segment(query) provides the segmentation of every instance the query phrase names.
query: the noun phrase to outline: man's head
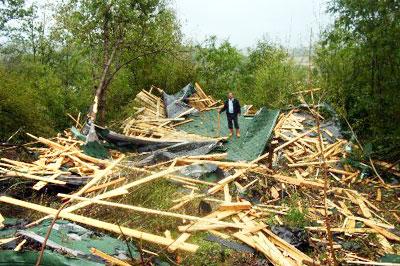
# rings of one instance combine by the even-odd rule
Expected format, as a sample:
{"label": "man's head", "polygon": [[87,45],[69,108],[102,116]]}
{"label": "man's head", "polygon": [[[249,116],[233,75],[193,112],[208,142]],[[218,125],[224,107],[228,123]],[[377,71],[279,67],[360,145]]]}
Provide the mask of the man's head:
{"label": "man's head", "polygon": [[228,98],[230,99],[234,99],[232,98],[234,97],[232,92],[229,92],[228,94]]}

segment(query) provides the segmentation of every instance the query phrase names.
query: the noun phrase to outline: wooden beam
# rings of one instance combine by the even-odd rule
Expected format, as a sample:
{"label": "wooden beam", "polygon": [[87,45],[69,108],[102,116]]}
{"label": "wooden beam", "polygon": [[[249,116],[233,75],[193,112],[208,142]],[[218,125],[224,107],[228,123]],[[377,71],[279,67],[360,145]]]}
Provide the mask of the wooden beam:
{"label": "wooden beam", "polygon": [[273,174],[275,175],[268,175],[270,176],[281,182],[290,184],[298,186],[311,187],[318,188],[320,189],[324,187],[324,184],[319,182],[311,181],[303,179],[294,178],[277,174]]}
{"label": "wooden beam", "polygon": [[244,226],[239,224],[239,225],[232,223],[226,222],[210,219],[194,216],[158,210],[141,207],[112,202],[101,200],[92,199],[78,196],[59,193],[58,196],[78,200],[83,201],[87,201],[101,205],[127,209],[139,212],[152,214],[177,218],[195,221],[201,221],[211,223],[219,224],[230,227],[235,228],[244,228]]}
{"label": "wooden beam", "polygon": [[4,227],[3,221],[4,223],[5,219],[4,218],[1,214],[0,212],[0,229]]}
{"label": "wooden beam", "polygon": [[95,248],[91,248],[90,250],[92,254],[93,254],[101,258],[112,265],[124,266],[128,266],[132,265],[126,262],[109,255]]}
{"label": "wooden beam", "polygon": [[[62,218],[101,229],[113,232],[117,234],[123,234],[127,236],[157,244],[164,246],[169,246],[173,244],[174,240],[163,237],[149,233],[144,232],[125,227],[83,216],[61,211],[58,217]],[[5,196],[0,196],[0,201],[6,203],[34,210],[45,213],[51,215],[56,215],[59,210],[23,201]],[[192,252],[196,252],[198,246],[193,244],[187,243],[182,243],[178,248],[185,251]]]}
{"label": "wooden beam", "polygon": [[180,245],[186,241],[191,235],[188,233],[184,233],[182,234],[176,239],[174,243],[173,243],[168,247],[168,251],[173,252],[177,250],[175,249],[178,249]]}
{"label": "wooden beam", "polygon": [[52,178],[47,178],[30,174],[17,172],[18,171],[10,171],[6,173],[5,172],[4,176],[13,177],[21,177],[34,180],[43,181],[49,183],[51,183],[61,185],[65,185],[66,183],[66,182],[58,180],[50,179]]}
{"label": "wooden beam", "polygon": [[209,194],[213,194],[224,188],[225,185],[228,184],[236,179],[242,175],[245,171],[243,170],[238,170],[236,173],[223,179],[218,182],[218,184],[211,188],[206,192]]}
{"label": "wooden beam", "polygon": [[216,153],[214,154],[198,155],[188,156],[187,159],[192,159],[207,160],[222,160],[226,159],[226,158],[228,154],[226,153]]}
{"label": "wooden beam", "polygon": [[126,180],[126,178],[124,177],[122,177],[117,179],[106,183],[98,185],[94,187],[89,188],[85,193],[89,193],[95,191],[117,184]]}
{"label": "wooden beam", "polygon": [[247,201],[242,201],[244,202],[230,202],[222,203],[218,208],[218,210],[223,211],[229,211],[227,210],[235,211],[246,210],[250,210],[252,206],[252,204],[251,203]]}
{"label": "wooden beam", "polygon": [[[314,162],[301,162],[290,164],[288,164],[288,167],[298,167],[314,165],[321,165],[324,163],[321,161],[318,161]],[[337,163],[341,161],[339,160],[330,160],[325,162],[327,164]]]}
{"label": "wooden beam", "polygon": [[291,144],[301,138],[305,136],[314,131],[315,131],[316,127],[314,127],[309,130],[301,134],[296,137],[291,139],[290,141],[286,142],[283,144],[274,149],[275,153],[276,152]]}
{"label": "wooden beam", "polygon": [[98,183],[104,176],[111,174],[111,170],[118,164],[119,164],[121,160],[126,156],[124,155],[123,155],[120,157],[109,165],[108,165],[106,169],[102,170],[91,179],[87,184],[74,194],[78,196],[83,194],[84,193],[90,188],[94,185]]}

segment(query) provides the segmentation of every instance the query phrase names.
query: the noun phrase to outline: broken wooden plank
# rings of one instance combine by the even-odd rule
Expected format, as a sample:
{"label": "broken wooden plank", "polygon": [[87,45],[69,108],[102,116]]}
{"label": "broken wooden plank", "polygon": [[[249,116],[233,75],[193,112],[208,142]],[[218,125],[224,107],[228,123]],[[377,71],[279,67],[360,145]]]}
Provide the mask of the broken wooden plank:
{"label": "broken wooden plank", "polygon": [[389,242],[384,236],[380,234],[376,234],[376,236],[383,249],[383,251],[387,254],[393,254],[394,252],[393,248]]}
{"label": "broken wooden plank", "polygon": [[3,221],[4,223],[5,219],[4,218],[1,214],[0,212],[0,229],[4,227]]}
{"label": "broken wooden plank", "polygon": [[[318,161],[314,162],[301,162],[290,164],[288,164],[288,167],[298,167],[314,165],[321,165],[325,162],[321,161]],[[341,161],[339,160],[328,160],[330,161],[325,161],[326,165],[327,164],[337,163]],[[351,174],[353,174],[352,172]]]}
{"label": "broken wooden plank", "polygon": [[206,192],[209,194],[213,194],[217,192],[222,189],[227,184],[228,184],[236,179],[241,176],[244,172],[244,170],[238,170],[236,173],[223,179],[219,181],[218,180],[218,184],[211,188]]}
{"label": "broken wooden plank", "polygon": [[220,221],[214,219],[210,219],[189,215],[163,211],[135,206],[118,203],[100,200],[76,196],[74,195],[69,195],[60,193],[57,195],[64,198],[68,198],[83,201],[87,201],[98,204],[108,206],[120,208],[127,209],[139,212],[158,215],[166,216],[194,221],[201,221],[213,224],[213,223],[223,225],[229,227],[239,228],[243,228],[243,225],[237,225],[233,223],[226,222]]}
{"label": "broken wooden plank", "polygon": [[118,164],[120,163],[125,156],[126,155],[121,155],[120,157],[109,165],[108,165],[106,169],[102,170],[94,176],[93,177],[89,182],[78,191],[75,193],[73,194],[79,196],[86,192],[86,191],[94,185],[98,183],[101,179],[107,175],[111,174],[111,170]]}
{"label": "broken wooden plank", "polygon": [[229,202],[233,201],[232,200],[232,198],[229,192],[229,184],[225,184],[224,187],[224,201]]}
{"label": "broken wooden plank", "polygon": [[[33,187],[33,189],[38,191],[40,190],[48,184],[49,183],[42,181],[40,181],[36,183]],[[61,176],[62,173],[55,173],[55,174],[49,177],[48,176],[49,180],[55,180],[60,176]]]}
{"label": "broken wooden plank", "polygon": [[116,179],[109,182],[92,187],[88,189],[85,193],[89,193],[95,191],[117,184],[126,180],[125,176],[120,178]]}
{"label": "broken wooden plank", "polygon": [[11,237],[13,238],[8,238],[0,239],[0,246],[11,242],[16,240],[20,237]]}
{"label": "broken wooden plank", "polygon": [[54,180],[52,179],[34,175],[25,173],[21,173],[16,171],[10,171],[6,173],[5,172],[4,176],[13,177],[21,177],[34,180],[43,181],[49,183],[51,183],[61,185],[65,185],[66,183],[66,182],[58,180]]}
{"label": "broken wooden plank", "polygon": [[[58,216],[61,218],[67,219],[79,223],[84,224],[116,233],[117,234],[123,234],[127,236],[157,244],[164,246],[170,246],[174,241],[174,240],[163,237],[149,233],[144,232],[125,227],[83,216],[61,211]],[[0,201],[6,203],[30,209],[45,213],[51,215],[56,215],[58,212],[58,210],[51,208],[12,198],[5,196],[0,196]],[[198,246],[193,244],[187,243],[182,243],[179,247],[179,249],[190,252],[196,252]]]}
{"label": "broken wooden plank", "polygon": [[234,211],[247,210],[251,209],[252,205],[250,202],[246,201],[241,201],[243,202],[230,202],[222,203],[218,208],[218,210],[223,211]]}
{"label": "broken wooden plank", "polygon": [[373,222],[369,220],[364,220],[363,222],[368,226],[370,227],[378,233],[391,240],[393,240],[399,242],[400,242],[400,237],[389,231],[379,226],[378,226]]}
{"label": "broken wooden plank", "polygon": [[183,233],[168,247],[168,251],[173,252],[177,250],[175,249],[178,249],[180,245],[186,241],[191,235],[188,233]]}
{"label": "broken wooden plank", "polygon": [[280,175],[281,174],[276,174],[274,175],[268,175],[270,176],[281,182],[290,184],[298,186],[311,187],[320,189],[324,187],[324,184],[319,182],[311,181],[303,179],[294,178],[286,176]]}
{"label": "broken wooden plank", "polygon": [[126,266],[130,266],[131,264],[116,258],[101,251],[95,248],[91,248],[90,250],[92,254],[93,254],[103,259],[107,262],[111,264],[111,265]]}
{"label": "broken wooden plank", "polygon": [[24,239],[14,248],[14,251],[18,252],[21,251],[21,250],[23,246],[27,241],[28,240]]}

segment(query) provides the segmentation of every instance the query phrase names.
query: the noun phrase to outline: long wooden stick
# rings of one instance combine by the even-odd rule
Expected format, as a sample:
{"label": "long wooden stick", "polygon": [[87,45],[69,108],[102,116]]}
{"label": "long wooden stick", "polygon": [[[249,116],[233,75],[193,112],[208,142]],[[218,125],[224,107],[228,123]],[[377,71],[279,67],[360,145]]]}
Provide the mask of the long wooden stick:
{"label": "long wooden stick", "polygon": [[78,196],[59,193],[58,196],[83,201],[90,201],[90,202],[102,205],[115,207],[132,210],[140,212],[153,214],[172,217],[177,218],[190,220],[195,221],[203,221],[208,223],[212,223],[219,224],[234,228],[245,228],[246,226],[242,224],[238,224],[220,221],[212,219],[208,219],[194,216],[176,213],[146,208],[118,203],[101,200],[92,199]]}
{"label": "long wooden stick", "polygon": [[220,137],[220,114],[218,111],[218,124],[217,133],[217,137]]}
{"label": "long wooden stick", "polygon": [[[123,192],[130,188],[140,185],[144,183],[152,181],[174,172],[184,167],[175,167],[177,168],[168,169],[164,171],[156,173],[153,174],[149,176],[132,182],[124,185],[115,189],[108,191],[105,193],[95,196],[93,199],[99,200],[108,198],[116,196],[123,194]],[[84,201],[76,204],[72,206],[66,208],[61,212],[72,212],[77,210],[88,206],[92,204],[92,203],[88,201]],[[49,218],[52,216],[50,215],[46,217],[45,218]],[[37,221],[42,221],[44,218],[43,218],[42,218]],[[32,223],[28,225],[28,226],[33,224]]]}
{"label": "long wooden stick", "polygon": [[318,110],[317,109],[315,116],[317,127],[318,138],[319,150],[321,151],[320,156],[320,158],[322,162],[322,171],[324,179],[323,195],[324,197],[324,220],[326,228],[330,254],[331,259],[334,266],[338,265],[333,244],[333,235],[331,229],[330,220],[328,212],[327,193],[328,188],[330,185],[330,180],[328,176],[328,166],[327,164],[328,162],[325,157],[322,137],[321,130],[320,122],[320,118]]}
{"label": "long wooden stick", "polygon": [[126,262],[116,258],[101,251],[95,248],[91,248],[90,250],[92,254],[93,254],[105,260],[113,265],[124,266],[129,266],[132,265]]}
{"label": "long wooden stick", "polygon": [[[62,211],[59,213],[59,217],[73,221],[79,223],[91,226],[113,232],[120,235],[122,231],[124,235],[150,242],[165,246],[169,246],[173,244],[175,240],[144,232],[121,226],[87,217],[66,212]],[[6,203],[34,210],[56,216],[57,210],[52,208],[46,207],[28,202],[23,201],[9,197],[5,196],[0,196],[0,201]],[[196,252],[198,246],[193,244],[187,243],[183,243],[177,248],[189,252]]]}
{"label": "long wooden stick", "polygon": [[78,196],[81,195],[89,189],[94,185],[100,181],[103,177],[111,173],[112,168],[113,168],[118,164],[119,164],[121,160],[126,156],[123,155],[111,164],[105,169],[103,170],[98,174],[93,177],[85,186],[81,188],[78,192],[77,192],[73,194]]}
{"label": "long wooden stick", "polygon": [[4,174],[6,175],[3,176],[14,177],[21,177],[36,180],[45,182],[50,183],[58,184],[61,185],[65,185],[66,183],[66,182],[49,178],[47,178],[39,176],[23,173],[18,172],[14,171],[10,171]]}

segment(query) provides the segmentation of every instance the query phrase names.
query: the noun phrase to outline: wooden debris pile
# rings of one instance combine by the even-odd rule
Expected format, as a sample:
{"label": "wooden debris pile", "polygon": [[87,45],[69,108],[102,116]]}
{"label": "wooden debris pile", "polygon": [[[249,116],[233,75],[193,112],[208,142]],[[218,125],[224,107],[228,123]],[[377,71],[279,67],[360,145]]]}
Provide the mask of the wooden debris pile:
{"label": "wooden debris pile", "polygon": [[215,100],[211,95],[207,95],[202,89],[198,83],[196,81],[195,85],[195,89],[196,91],[188,100],[188,104],[193,107],[200,111],[205,111],[213,109],[221,108],[221,106],[217,106],[217,104],[221,103],[221,100]]}
{"label": "wooden debris pile", "polygon": [[[155,94],[162,94],[163,90],[156,87],[152,86],[149,91],[143,90],[137,94],[134,101],[138,107],[135,107],[136,113],[124,120],[121,127],[123,132],[126,136],[136,136],[153,138],[176,138],[181,139],[186,137],[193,138],[193,135],[188,135],[187,133],[177,130],[176,126],[193,121],[192,119],[186,119],[185,116],[196,108],[199,111],[208,111],[208,110],[221,108],[219,104],[220,100],[216,101],[212,96],[206,95],[198,83],[195,83],[195,88],[196,92],[187,99],[187,104],[193,108],[182,113],[175,118],[167,118],[164,103],[162,97]],[[197,139],[202,137],[196,136]]]}
{"label": "wooden debris pile", "polygon": [[255,116],[258,110],[252,105],[248,105],[250,106],[245,106],[246,108],[246,110],[244,114],[242,115],[246,117],[251,117]]}
{"label": "wooden debris pile", "polygon": [[28,134],[38,142],[45,145],[47,147],[28,147],[29,150],[39,155],[37,160],[29,163],[12,160],[5,158],[0,158],[0,171],[4,177],[29,179],[38,181],[32,188],[38,191],[42,189],[48,184],[64,185],[68,184],[76,186],[85,184],[97,176],[102,175],[103,169],[109,165],[109,161],[95,158],[87,155],[82,152],[80,148],[83,142],[72,138],[70,135],[67,137],[57,136],[54,141],[44,138],[35,136]]}
{"label": "wooden debris pile", "polygon": [[[1,168],[5,176],[30,178],[43,184],[54,182],[66,182],[75,175],[88,178],[77,190],[69,194],[59,194],[60,199],[68,200],[68,205],[61,211],[50,207],[6,196],[0,196],[0,202],[14,205],[44,213],[46,218],[56,217],[66,219],[137,240],[144,244],[150,242],[151,256],[164,251],[196,253],[200,245],[193,241],[199,232],[207,232],[227,241],[237,241],[247,245],[266,257],[273,265],[321,265],[330,263],[328,250],[333,247],[336,258],[341,262],[354,263],[358,261],[369,263],[376,261],[380,255],[399,252],[400,235],[395,231],[395,224],[399,222],[399,206],[390,207],[383,201],[383,191],[395,196],[396,186],[390,186],[374,179],[359,179],[360,172],[346,163],[348,142],[324,127],[311,123],[317,116],[324,121],[316,108],[303,111],[297,109],[281,114],[274,130],[275,137],[269,152],[250,162],[227,162],[225,153],[180,157],[143,168],[133,167],[119,155],[112,161],[95,159],[82,153],[79,148],[80,142],[72,139],[58,137],[55,141],[33,137],[48,148],[35,148],[40,154],[39,160],[31,163],[16,162],[2,159]],[[141,138],[166,140],[198,138],[176,130],[173,125],[187,120],[165,118],[165,114],[160,111],[162,101],[150,92],[142,91],[138,99],[142,105],[135,116],[126,120],[123,126],[124,134]],[[165,209],[143,207],[142,202],[123,203],[127,196],[134,195],[142,187],[152,184],[162,179],[182,187],[175,195],[162,195],[171,198],[172,204]],[[156,228],[141,230],[127,225],[130,221],[120,221],[119,217],[126,217],[125,212],[133,212],[141,217],[155,216],[158,220],[164,217],[177,219],[177,223],[171,225],[164,233]],[[181,172],[189,167],[209,164],[216,166],[225,176],[213,182],[183,176]],[[291,243],[275,229],[277,225],[289,230],[301,228],[307,235],[306,243],[309,253]],[[196,86],[197,92],[189,102],[201,110],[214,107],[218,103],[203,93],[200,87]],[[95,205],[106,211],[119,211],[118,223],[94,216],[90,209]],[[345,243],[354,240],[365,242],[374,252],[347,248]],[[187,208],[199,201],[210,209],[200,215]],[[107,261],[115,263],[117,258],[96,250],[92,251]],[[329,239],[327,220],[330,226],[329,230],[335,235],[334,239]],[[123,169],[128,169],[136,174],[123,175]],[[391,165],[379,164],[386,168],[395,169]],[[66,181],[59,181],[64,176]]]}
{"label": "wooden debris pile", "polygon": [[276,154],[275,161],[283,157],[288,168],[287,171],[300,180],[309,177],[316,179],[322,177],[321,164],[321,155],[323,155],[328,168],[329,174],[336,180],[343,183],[350,182],[354,182],[360,173],[359,171],[354,169],[348,165],[339,163],[348,157],[348,153],[345,149],[349,144],[347,140],[335,137],[333,133],[327,128],[322,129],[321,147],[316,126],[304,126],[306,117],[302,116],[300,110],[293,109],[286,114],[281,114],[274,131],[275,135],[281,144],[277,146],[274,150]]}
{"label": "wooden debris pile", "polygon": [[164,104],[162,97],[158,96],[153,93],[153,89],[154,90],[158,89],[152,86],[149,91],[144,90],[144,89],[139,92],[136,96],[134,100],[134,101],[138,106],[142,106],[141,108],[135,107],[136,111],[137,110],[136,114],[138,114],[151,118],[165,118],[167,117]]}

